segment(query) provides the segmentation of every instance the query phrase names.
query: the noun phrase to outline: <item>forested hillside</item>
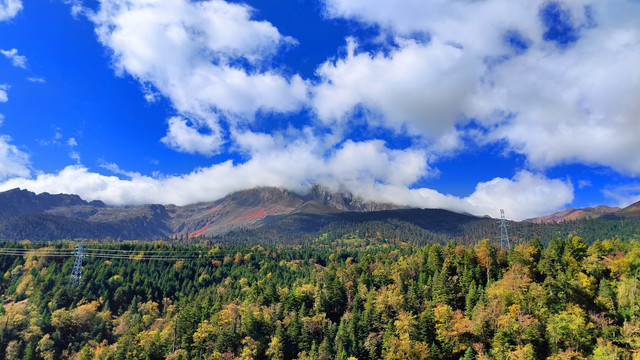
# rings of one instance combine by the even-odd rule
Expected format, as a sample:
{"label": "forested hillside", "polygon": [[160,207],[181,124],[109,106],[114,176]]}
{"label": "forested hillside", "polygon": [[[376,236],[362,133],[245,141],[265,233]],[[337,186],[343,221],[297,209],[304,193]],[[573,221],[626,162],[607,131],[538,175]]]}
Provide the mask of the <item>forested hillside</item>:
{"label": "forested hillside", "polygon": [[521,241],[507,253],[486,240],[473,245],[439,244],[416,247],[400,241],[375,243],[354,235],[337,238],[327,235],[313,240],[313,246],[189,247],[161,243],[104,245],[90,242],[86,247],[82,281],[77,285],[69,284],[69,275],[74,262],[72,243],[3,243],[0,258],[2,304],[0,311],[0,359],[442,359],[640,359],[640,301],[637,294],[637,278],[640,265],[640,244],[636,241],[612,240],[596,241],[589,247],[580,237],[556,238],[543,248],[539,240]]}

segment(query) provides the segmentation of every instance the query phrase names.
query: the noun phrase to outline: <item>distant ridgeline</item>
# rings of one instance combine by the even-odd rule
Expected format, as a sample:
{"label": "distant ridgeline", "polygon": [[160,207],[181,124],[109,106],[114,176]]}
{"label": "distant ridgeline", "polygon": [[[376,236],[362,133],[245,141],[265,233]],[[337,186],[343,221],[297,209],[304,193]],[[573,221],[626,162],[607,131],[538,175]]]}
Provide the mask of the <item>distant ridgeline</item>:
{"label": "distant ridgeline", "polygon": [[[455,242],[461,244],[470,244],[486,238],[499,239],[500,235],[495,219],[475,216],[437,209],[411,209],[383,203],[365,202],[348,193],[333,193],[319,186],[312,186],[308,193],[302,195],[278,188],[260,188],[238,192],[216,201],[182,206],[153,204],[137,206],[113,207],[98,201],[86,202],[76,195],[35,194],[25,190],[16,189],[0,193],[0,239],[37,241],[82,238],[120,240],[163,240],[191,243],[203,242],[244,245],[293,244],[309,244],[318,241],[362,241],[366,243],[408,243],[416,245]],[[637,237],[640,232],[640,203],[623,209],[601,207],[582,209],[570,209],[544,217],[520,222],[509,222],[509,232],[513,243],[539,237],[544,244],[555,238],[579,235],[588,243],[601,239],[620,237],[626,239]]]}
{"label": "distant ridgeline", "polygon": [[[106,245],[88,241],[83,248],[82,279],[70,283],[69,278],[76,259],[74,242],[43,243],[17,242],[0,243],[0,359],[186,359],[306,359],[321,360],[428,359],[638,359],[640,346],[639,241],[599,240],[588,246],[580,237],[556,238],[545,247],[537,240],[515,245],[507,252],[486,240],[473,245],[438,244],[417,247],[399,242],[368,244],[355,234],[338,239],[324,234],[311,246],[181,246],[161,242]],[[359,231],[377,231],[373,226]]]}

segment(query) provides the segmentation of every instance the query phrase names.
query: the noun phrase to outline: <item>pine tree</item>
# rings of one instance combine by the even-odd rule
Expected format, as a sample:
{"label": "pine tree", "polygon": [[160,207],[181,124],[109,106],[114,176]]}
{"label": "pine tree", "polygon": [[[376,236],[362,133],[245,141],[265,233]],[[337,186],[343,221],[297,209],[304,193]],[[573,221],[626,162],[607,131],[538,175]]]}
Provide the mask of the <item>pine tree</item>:
{"label": "pine tree", "polygon": [[475,353],[472,347],[468,347],[465,352],[463,357],[462,360],[474,360],[475,358]]}
{"label": "pine tree", "polygon": [[349,355],[350,347],[349,335],[346,322],[344,316],[340,322],[337,333],[335,337],[335,351],[337,360],[346,360]]}
{"label": "pine tree", "polygon": [[433,291],[433,300],[439,303],[446,304],[452,306],[454,305],[453,302],[455,294],[453,292],[453,285],[452,285],[447,267],[443,267],[442,271],[437,271],[434,276],[432,293]]}

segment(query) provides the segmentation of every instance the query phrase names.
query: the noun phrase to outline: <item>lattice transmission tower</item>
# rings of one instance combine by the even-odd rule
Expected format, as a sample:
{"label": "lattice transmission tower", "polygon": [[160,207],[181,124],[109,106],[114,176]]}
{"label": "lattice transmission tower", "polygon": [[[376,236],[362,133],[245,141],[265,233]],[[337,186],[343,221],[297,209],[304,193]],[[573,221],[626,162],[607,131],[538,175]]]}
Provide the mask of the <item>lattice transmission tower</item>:
{"label": "lattice transmission tower", "polygon": [[82,275],[82,266],[83,258],[85,255],[83,252],[84,245],[81,242],[76,245],[76,251],[73,253],[76,257],[70,277],[69,283],[75,285],[79,285],[81,281]]}
{"label": "lattice transmission tower", "polygon": [[507,228],[508,226],[506,222],[504,211],[502,208],[500,211],[501,216],[501,220],[499,222],[499,228],[501,229],[501,233],[500,244],[501,248],[506,248],[508,252],[510,249],[510,245]]}

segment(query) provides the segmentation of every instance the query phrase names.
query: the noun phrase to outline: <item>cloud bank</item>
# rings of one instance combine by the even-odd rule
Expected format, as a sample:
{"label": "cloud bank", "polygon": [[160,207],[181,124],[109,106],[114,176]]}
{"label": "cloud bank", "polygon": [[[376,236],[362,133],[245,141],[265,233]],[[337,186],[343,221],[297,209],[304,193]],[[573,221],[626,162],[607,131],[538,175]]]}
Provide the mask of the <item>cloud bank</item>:
{"label": "cloud bank", "polygon": [[[218,199],[234,191],[261,186],[278,186],[301,192],[306,192],[310,181],[315,180],[331,187],[349,191],[366,199],[427,208],[442,208],[482,215],[498,216],[500,207],[506,209],[511,219],[521,220],[554,210],[573,200],[573,188],[570,182],[547,178],[542,175],[524,171],[518,172],[513,179],[498,178],[479,184],[471,195],[463,198],[442,194],[429,188],[409,189],[407,185],[423,174],[414,170],[424,164],[423,155],[410,151],[389,150],[379,142],[354,143],[350,141],[328,158],[319,157],[307,151],[315,145],[306,143],[294,143],[277,153],[271,153],[255,157],[244,163],[235,165],[230,161],[195,170],[189,174],[156,178],[130,172],[116,171],[125,178],[98,174],[81,165],[71,165],[54,174],[39,174],[34,178],[11,178],[0,185],[0,191],[18,187],[27,188],[35,192],[74,193],[88,200],[100,199],[112,205],[122,205],[156,203],[183,205],[200,201]],[[111,170],[118,170],[117,166],[111,166]]]}

